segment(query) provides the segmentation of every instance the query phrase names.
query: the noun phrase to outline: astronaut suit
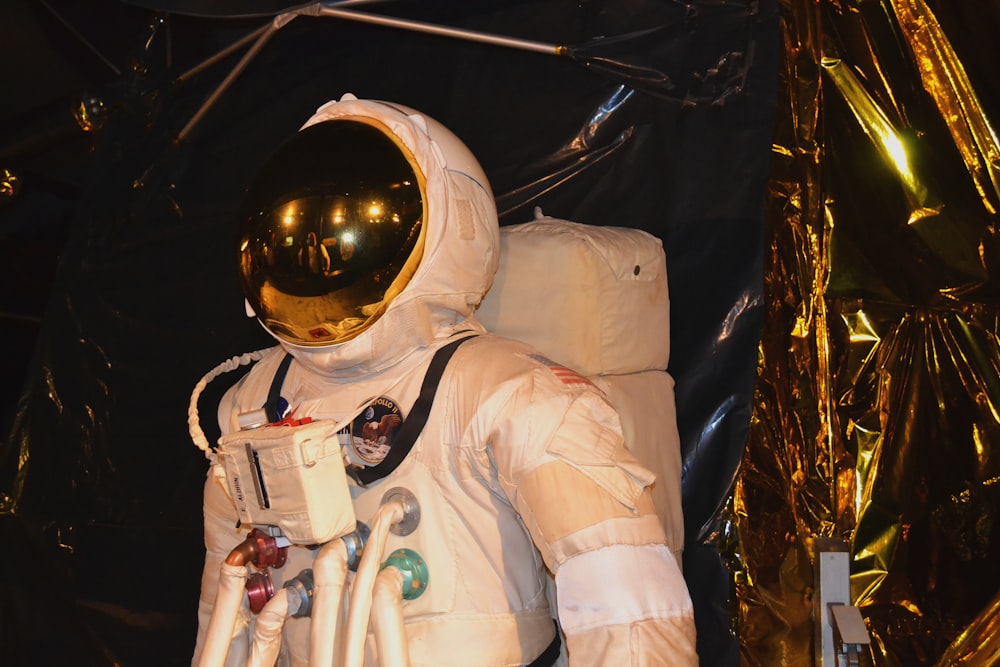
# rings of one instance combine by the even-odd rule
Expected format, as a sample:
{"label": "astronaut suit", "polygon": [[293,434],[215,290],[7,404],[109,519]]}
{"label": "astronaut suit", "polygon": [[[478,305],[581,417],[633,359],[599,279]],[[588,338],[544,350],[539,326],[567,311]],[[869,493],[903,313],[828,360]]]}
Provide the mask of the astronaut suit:
{"label": "astronaut suit", "polygon": [[[440,667],[547,665],[697,665],[692,604],[679,567],[668,548],[648,491],[654,477],[625,450],[618,415],[595,385],[559,367],[525,344],[490,334],[473,316],[498,266],[499,230],[495,204],[486,176],[466,146],[438,122],[406,107],[348,96],[322,106],[297,134],[273,155],[249,190],[241,229],[240,274],[250,310],[278,341],[223,398],[218,413],[224,439],[247,425],[242,421],[280,394],[281,416],[333,422],[333,447],[351,475],[349,492],[357,522],[370,522],[389,488],[405,488],[419,502],[420,522],[410,533],[387,535],[386,552],[404,547],[421,556],[428,572],[422,594],[401,604],[409,664]],[[194,663],[203,648],[223,561],[250,528],[239,524],[234,494],[253,494],[227,485],[219,455],[213,458],[204,498],[206,553]],[[387,466],[437,352],[448,345],[451,356],[431,392],[433,405],[411,449]],[[279,664],[309,665],[311,620],[305,616],[284,622]],[[245,664],[256,620],[244,601],[233,631],[226,664]],[[283,566],[269,571],[277,587],[316,559],[317,546],[292,543]],[[296,260],[308,236],[314,234],[330,256],[329,268],[315,269]],[[366,643],[365,665],[381,664],[372,640]]]}

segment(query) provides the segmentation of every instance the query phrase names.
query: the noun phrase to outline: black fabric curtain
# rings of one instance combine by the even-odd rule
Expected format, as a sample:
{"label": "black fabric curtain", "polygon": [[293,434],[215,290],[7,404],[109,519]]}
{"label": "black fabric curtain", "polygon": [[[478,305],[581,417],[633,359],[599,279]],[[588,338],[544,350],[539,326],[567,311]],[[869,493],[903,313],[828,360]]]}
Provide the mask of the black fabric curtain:
{"label": "black fabric curtain", "polygon": [[[0,165],[10,186],[0,205],[0,242],[5,255],[0,327],[5,337],[3,439],[0,451],[0,522],[7,559],[0,591],[0,642],[13,664],[176,665],[191,659],[202,555],[201,488],[208,464],[187,436],[187,404],[195,383],[221,360],[274,343],[245,312],[235,273],[234,217],[243,189],[263,160],[323,103],[347,93],[409,105],[442,121],[471,147],[491,179],[504,225],[526,222],[537,205],[550,215],[589,224],[642,228],[664,240],[672,306],[672,362],[684,462],[685,574],[695,601],[702,663],[738,665],[729,572],[719,550],[719,514],[733,483],[747,439],[762,309],[763,195],[770,165],[779,45],[777,0],[466,2],[376,2],[354,9],[567,47],[557,55],[305,14],[280,27],[202,115],[198,112],[253,43],[211,62],[209,58],[265,26],[290,3],[12,1],[0,46],[9,65],[13,105],[0,132]],[[215,438],[213,402],[234,378],[213,382],[200,401],[206,435]]]}

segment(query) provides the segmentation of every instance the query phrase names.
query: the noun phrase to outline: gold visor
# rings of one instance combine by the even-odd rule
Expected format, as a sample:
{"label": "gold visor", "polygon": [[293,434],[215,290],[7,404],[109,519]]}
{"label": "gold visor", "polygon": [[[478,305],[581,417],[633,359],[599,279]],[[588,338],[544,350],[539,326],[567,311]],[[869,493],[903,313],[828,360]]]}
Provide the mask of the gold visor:
{"label": "gold visor", "polygon": [[242,224],[239,255],[241,283],[248,300],[264,326],[283,340],[300,345],[331,345],[349,340],[370,327],[409,281],[422,256],[425,211],[424,180],[411,153],[383,127],[367,120],[337,120],[323,122],[302,130],[273,156],[250,188]]}

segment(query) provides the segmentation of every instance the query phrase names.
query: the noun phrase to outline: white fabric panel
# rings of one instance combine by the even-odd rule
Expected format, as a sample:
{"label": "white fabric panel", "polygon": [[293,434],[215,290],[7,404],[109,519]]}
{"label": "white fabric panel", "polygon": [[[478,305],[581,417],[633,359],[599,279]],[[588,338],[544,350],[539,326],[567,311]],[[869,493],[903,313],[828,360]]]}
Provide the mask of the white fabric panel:
{"label": "white fabric panel", "polygon": [[641,230],[612,227],[599,227],[539,216],[532,222],[501,228],[500,268],[475,317],[490,331],[531,344],[552,359],[585,375],[617,374],[666,369],[669,358],[669,301],[665,255],[660,240]]}
{"label": "white fabric panel", "polygon": [[681,486],[682,466],[679,435],[677,426],[673,379],[666,371],[648,371],[629,375],[589,377],[591,381],[603,391],[619,413],[626,446],[639,462],[656,475],[656,481],[651,489],[654,503],[663,525],[668,545],[677,558],[679,563],[684,540],[684,530],[681,500]]}

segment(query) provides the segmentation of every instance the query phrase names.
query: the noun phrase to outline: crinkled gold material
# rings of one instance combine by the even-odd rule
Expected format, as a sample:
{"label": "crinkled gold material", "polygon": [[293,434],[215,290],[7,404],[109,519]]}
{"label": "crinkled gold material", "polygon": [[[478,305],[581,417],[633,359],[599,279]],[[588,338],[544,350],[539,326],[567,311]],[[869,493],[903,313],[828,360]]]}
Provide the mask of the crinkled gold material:
{"label": "crinkled gold material", "polygon": [[[814,665],[812,541],[820,537],[840,538],[851,553],[851,595],[866,621],[872,641],[867,660],[876,665],[988,665],[1000,660],[1000,450],[1000,288],[994,269],[1000,254],[995,228],[1000,192],[998,141],[973,80],[960,60],[939,15],[960,26],[962,5],[904,0],[783,0],[784,57],[768,206],[771,244],[765,278],[768,303],[761,343],[750,439],[727,517],[738,539],[721,546],[733,564],[738,605],[735,613],[744,665]],[[1000,26],[1000,5],[976,7]]]}
{"label": "crinkled gold material", "polygon": [[926,4],[918,0],[892,0],[892,8],[919,70],[922,83],[947,124],[954,146],[959,152],[988,213],[996,215],[1000,199],[1000,150],[996,134],[963,67],[941,27]]}

